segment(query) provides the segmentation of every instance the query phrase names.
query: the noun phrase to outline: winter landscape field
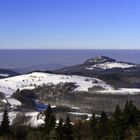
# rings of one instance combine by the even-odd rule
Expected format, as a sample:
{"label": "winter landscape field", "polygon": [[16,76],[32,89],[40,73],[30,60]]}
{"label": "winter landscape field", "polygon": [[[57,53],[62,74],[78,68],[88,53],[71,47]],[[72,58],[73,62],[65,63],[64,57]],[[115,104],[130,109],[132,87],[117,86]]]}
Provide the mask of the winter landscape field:
{"label": "winter landscape field", "polygon": [[140,33],[140,1],[136,0],[44,0],[0,0],[0,140],[140,140],[140,41],[139,37]]}
{"label": "winter landscape field", "polygon": [[126,102],[133,102],[136,107],[140,109],[140,73],[140,65],[128,62],[120,61],[116,61],[115,59],[104,56],[98,56],[85,60],[83,63],[58,69],[56,70],[42,71],[39,69],[35,69],[28,73],[19,73],[15,71],[8,69],[1,69],[0,72],[1,77],[0,82],[0,111],[1,109],[0,118],[2,122],[3,116],[3,111],[6,109],[9,120],[9,125],[14,126],[16,125],[17,121],[23,125],[27,127],[31,126],[33,130],[38,128],[43,129],[46,119],[46,115],[45,113],[50,107],[55,117],[55,123],[60,125],[60,120],[67,118],[67,114],[70,117],[72,125],[76,125],[75,121],[89,122],[89,120],[92,121],[93,113],[94,111],[96,120],[105,111],[110,118],[118,105],[121,111],[126,107]]}

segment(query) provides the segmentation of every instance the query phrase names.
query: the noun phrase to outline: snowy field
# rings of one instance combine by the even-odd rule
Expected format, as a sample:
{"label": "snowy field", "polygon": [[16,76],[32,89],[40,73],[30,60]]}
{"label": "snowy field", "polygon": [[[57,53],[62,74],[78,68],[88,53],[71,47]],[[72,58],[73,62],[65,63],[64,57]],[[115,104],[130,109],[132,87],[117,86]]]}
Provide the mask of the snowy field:
{"label": "snowy field", "polygon": [[61,82],[63,83],[70,82],[74,83],[78,86],[76,90],[81,91],[88,91],[88,88],[95,86],[101,86],[109,90],[110,86],[106,84],[103,81],[96,78],[92,78],[80,76],[76,76],[72,75],[73,76],[64,75],[48,74],[49,73],[34,72],[34,73],[23,75],[12,77],[8,78],[0,79],[0,92],[1,92],[5,93],[6,97],[8,97],[12,95],[17,89],[33,89],[38,86],[44,84],[48,84],[50,83],[57,84]]}
{"label": "snowy field", "polygon": [[8,74],[2,74],[1,72],[0,76],[4,77],[8,77],[10,75]]}
{"label": "snowy field", "polygon": [[[88,88],[96,86],[101,86],[107,90],[100,91],[96,91],[100,94],[140,94],[140,89],[138,89],[122,88],[117,90],[113,89],[114,88],[109,85],[108,85],[103,81],[99,79],[95,78],[86,77],[82,76],[78,76],[72,75],[71,76],[65,75],[61,75],[53,74],[38,72],[34,72],[32,73],[8,78],[0,79],[0,92],[2,92],[5,94],[6,98],[7,99],[2,100],[2,102],[11,104],[11,108],[17,108],[15,107],[22,105],[20,104],[22,103],[15,99],[10,97],[17,89],[33,89],[38,86],[40,86],[43,84],[48,84],[50,83],[57,84],[61,82],[63,83],[70,82],[75,83],[77,86],[77,91],[88,91]],[[38,117],[39,112],[35,111],[37,112],[31,112],[25,113],[25,116],[30,117],[30,118],[27,125],[30,125],[34,127],[38,126],[43,124],[44,122],[43,118]],[[79,113],[78,110],[81,109],[80,108],[73,106],[72,109],[76,109],[77,111],[78,112],[69,112],[69,113],[77,116],[86,115],[91,118],[91,114],[83,113]],[[20,112],[16,112],[13,111],[9,112],[10,122],[11,124],[16,117],[16,115]],[[0,111],[0,123],[1,121],[3,112],[2,114]],[[51,107],[55,107],[57,106],[53,106]]]}
{"label": "snowy field", "polygon": [[61,82],[63,83],[70,82],[75,83],[77,86],[77,91],[88,91],[88,88],[96,86],[100,86],[106,89],[107,90],[101,91],[99,92],[104,93],[110,93],[115,94],[119,93],[126,94],[135,94],[140,93],[140,89],[120,88],[122,89],[115,90],[109,85],[108,85],[103,81],[99,79],[95,78],[91,78],[89,77],[70,75],[72,76],[65,75],[61,75],[53,74],[38,72],[34,72],[30,74],[29,74],[12,77],[8,78],[0,79],[0,92],[4,93],[7,98],[8,98],[18,89],[22,90],[23,89],[33,89],[38,86],[40,86],[44,84],[48,84],[50,83],[57,84]]}
{"label": "snowy field", "polygon": [[[37,117],[39,116],[39,112],[28,112],[24,114],[25,117],[29,117],[29,119],[27,123],[25,124],[33,127],[37,127],[43,124],[44,124],[44,117]],[[16,115],[17,117],[19,113],[20,115],[20,112],[17,112],[13,111],[8,113],[10,124],[10,125],[13,124],[14,119],[16,119]],[[3,118],[3,112],[0,112],[0,124]]]}
{"label": "snowy field", "polygon": [[88,70],[93,70],[95,68],[107,69],[118,68],[124,68],[122,69],[126,68],[129,68],[137,66],[133,64],[129,64],[121,62],[104,62],[106,63],[96,64],[95,65],[85,68]]}

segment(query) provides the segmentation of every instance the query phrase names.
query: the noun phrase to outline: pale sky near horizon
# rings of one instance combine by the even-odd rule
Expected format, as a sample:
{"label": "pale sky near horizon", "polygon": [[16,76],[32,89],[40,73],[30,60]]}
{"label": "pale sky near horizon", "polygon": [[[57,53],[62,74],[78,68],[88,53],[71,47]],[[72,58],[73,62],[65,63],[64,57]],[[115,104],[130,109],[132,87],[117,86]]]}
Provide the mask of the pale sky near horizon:
{"label": "pale sky near horizon", "polygon": [[0,0],[0,49],[64,49],[140,49],[140,1],[138,0]]}

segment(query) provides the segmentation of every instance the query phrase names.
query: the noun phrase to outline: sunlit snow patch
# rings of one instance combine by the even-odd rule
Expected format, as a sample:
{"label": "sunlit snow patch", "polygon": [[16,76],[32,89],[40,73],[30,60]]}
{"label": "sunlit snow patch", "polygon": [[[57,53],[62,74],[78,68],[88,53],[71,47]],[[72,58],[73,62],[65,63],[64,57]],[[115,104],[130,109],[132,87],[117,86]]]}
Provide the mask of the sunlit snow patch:
{"label": "sunlit snow patch", "polygon": [[87,67],[86,69],[91,70],[93,70],[95,68],[107,69],[118,68],[124,68],[122,69],[126,68],[130,68],[136,66],[133,64],[129,64],[121,62],[122,63],[118,62],[104,62],[106,63],[96,64],[92,66]]}

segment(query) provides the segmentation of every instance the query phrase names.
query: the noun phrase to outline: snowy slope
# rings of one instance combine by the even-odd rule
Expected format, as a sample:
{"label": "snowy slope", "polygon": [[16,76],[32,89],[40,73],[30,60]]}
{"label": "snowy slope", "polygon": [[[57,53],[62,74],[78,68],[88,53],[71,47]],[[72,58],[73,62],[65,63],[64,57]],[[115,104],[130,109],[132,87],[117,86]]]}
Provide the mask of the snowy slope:
{"label": "snowy slope", "polygon": [[118,68],[122,68],[122,69],[134,67],[137,65],[131,63],[123,62],[115,61],[117,60],[104,56],[98,56],[94,58],[92,58],[87,60],[84,64],[85,64],[89,67],[86,67],[87,70],[93,70],[95,68],[107,69]]}
{"label": "snowy slope", "polygon": [[11,75],[9,74],[4,74],[0,73],[0,76],[3,77],[9,77]]}
{"label": "snowy slope", "polygon": [[[18,112],[10,112],[8,113],[10,124],[11,125],[14,119],[15,119]],[[3,118],[3,112],[0,112],[0,125],[1,123],[1,122]]]}
{"label": "snowy slope", "polygon": [[107,93],[114,94],[121,94],[121,95],[125,94],[125,95],[129,94],[133,95],[138,94],[140,94],[140,89],[136,88],[122,88],[115,90],[110,88],[110,89],[102,91],[98,91],[101,93],[105,93],[109,94]]}
{"label": "snowy slope", "polygon": [[94,78],[85,77],[81,76],[77,76],[71,75],[73,76],[63,75],[51,74],[39,72],[34,72],[34,73],[23,75],[13,77],[2,79],[0,79],[0,92],[3,92],[8,98],[14,92],[18,89],[32,89],[36,87],[37,86],[44,84],[48,84],[50,83],[57,84],[61,82],[65,83],[68,82],[72,82],[74,83],[79,87],[75,90],[83,91],[87,91],[89,87],[91,87],[95,85],[99,85],[104,87],[105,88],[110,88],[110,86],[106,85],[105,82],[102,81],[98,79]]}
{"label": "snowy slope", "polygon": [[124,93],[128,94],[127,93],[131,94],[140,93],[140,89],[136,89],[122,88],[118,90],[114,90],[110,85],[108,85],[103,81],[99,79],[95,78],[86,77],[82,76],[69,75],[63,75],[53,74],[38,72],[34,72],[30,74],[29,74],[12,77],[8,78],[0,79],[0,92],[2,92],[5,94],[6,98],[8,98],[18,89],[22,90],[23,89],[33,89],[37,86],[45,84],[54,83],[52,84],[57,84],[61,82],[63,83],[70,82],[74,83],[77,85],[77,89],[75,90],[82,91],[88,91],[88,88],[95,86],[101,86],[106,89],[103,93]]}
{"label": "snowy slope", "polygon": [[[39,112],[27,112],[29,113],[25,112],[24,114],[25,116],[30,118],[28,122],[25,124],[33,127],[37,127],[43,124],[44,124],[44,118],[42,117],[43,118],[38,118]],[[16,116],[18,116],[18,114],[23,114],[20,112],[15,111],[11,111],[8,113],[10,124],[11,126],[15,118],[16,120]],[[1,123],[1,122],[3,118],[3,112],[0,112],[0,125]]]}
{"label": "snowy slope", "polygon": [[106,63],[97,64],[90,66],[85,69],[89,70],[93,70],[95,68],[107,69],[118,68],[122,68],[122,69],[126,68],[130,68],[136,66],[134,64],[130,64],[122,62],[104,62]]}

